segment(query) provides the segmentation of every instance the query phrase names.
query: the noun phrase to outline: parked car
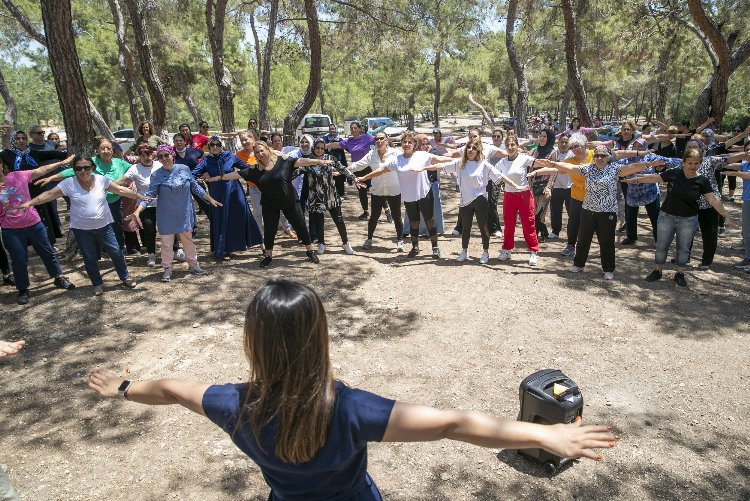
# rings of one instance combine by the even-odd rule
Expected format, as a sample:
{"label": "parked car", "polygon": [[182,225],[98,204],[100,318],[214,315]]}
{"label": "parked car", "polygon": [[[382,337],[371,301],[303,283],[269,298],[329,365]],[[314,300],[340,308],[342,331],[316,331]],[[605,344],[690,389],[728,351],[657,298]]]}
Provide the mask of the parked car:
{"label": "parked car", "polygon": [[135,132],[132,128],[130,129],[124,129],[118,130],[113,132],[113,135],[118,144],[122,147],[123,151],[127,151],[135,142]]}
{"label": "parked car", "polygon": [[515,129],[516,125],[516,118],[514,117],[510,117],[503,120],[502,125],[506,130],[509,129]]}
{"label": "parked car", "polygon": [[367,118],[362,121],[362,125],[369,130],[373,130],[386,125],[386,127],[383,131],[389,138],[393,144],[399,145],[401,141],[401,137],[406,130],[406,128],[397,126],[391,118],[385,117],[375,117],[373,118]]}
{"label": "parked car", "polygon": [[303,135],[308,134],[315,138],[320,137],[328,133],[329,125],[333,123],[329,115],[321,114],[306,114],[295,131],[295,144],[298,144],[299,140]]}

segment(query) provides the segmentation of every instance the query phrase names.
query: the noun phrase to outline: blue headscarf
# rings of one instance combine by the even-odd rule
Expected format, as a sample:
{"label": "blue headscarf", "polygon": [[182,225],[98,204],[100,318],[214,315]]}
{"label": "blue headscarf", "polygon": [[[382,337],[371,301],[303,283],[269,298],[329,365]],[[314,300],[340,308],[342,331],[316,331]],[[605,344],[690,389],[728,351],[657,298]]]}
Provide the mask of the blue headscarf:
{"label": "blue headscarf", "polygon": [[16,143],[16,138],[18,134],[27,135],[24,131],[20,130],[16,130],[13,134],[11,138],[11,150],[15,153],[16,157],[14,161],[13,170],[17,171],[21,170],[22,162],[24,159],[28,167],[34,168],[38,166],[37,162],[31,157],[30,153],[30,149],[28,147],[24,150],[18,149]]}

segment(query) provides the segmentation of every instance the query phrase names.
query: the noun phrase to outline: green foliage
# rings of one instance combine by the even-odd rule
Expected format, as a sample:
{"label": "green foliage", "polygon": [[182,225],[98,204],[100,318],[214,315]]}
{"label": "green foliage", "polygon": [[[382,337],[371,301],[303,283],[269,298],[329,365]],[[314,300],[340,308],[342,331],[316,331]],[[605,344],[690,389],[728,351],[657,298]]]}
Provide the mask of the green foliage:
{"label": "green foliage", "polygon": [[[485,1],[461,2],[454,0],[348,0],[348,5],[328,0],[318,0],[323,50],[323,93],[325,109],[340,124],[346,116],[418,114],[431,110],[435,84],[433,66],[437,52],[441,54],[441,112],[446,114],[467,112],[469,92],[492,113],[507,111],[509,95],[515,101],[515,83],[504,46],[504,5]],[[607,115],[623,105],[622,113],[646,112],[655,96],[657,58],[673,34],[677,37],[665,77],[669,85],[667,112],[675,120],[691,116],[694,102],[712,72],[709,56],[695,35],[663,15],[671,9],[689,19],[683,0],[590,0],[578,22],[582,42],[579,61],[592,113]],[[170,128],[182,122],[194,122],[182,98],[186,88],[209,124],[218,125],[217,94],[206,33],[204,0],[148,0],[147,24],[158,73],[165,87]],[[561,104],[567,79],[564,48],[564,26],[559,4],[548,0],[520,2],[516,41],[530,86],[530,108],[555,112]],[[118,63],[118,51],[111,13],[105,0],[72,0],[74,27],[82,70],[91,99],[113,122],[116,115],[127,125],[130,113]],[[27,36],[19,24],[2,9],[0,32],[1,66],[18,106],[20,125],[47,119],[62,120],[45,50]],[[280,3],[279,22],[272,66],[268,116],[277,127],[306,89],[309,67],[306,27],[299,2],[285,0]],[[229,2],[225,33],[225,63],[231,75],[238,129],[258,112],[257,63],[248,18],[254,10],[261,46],[265,45],[268,11],[266,2]],[[707,9],[726,37],[736,32],[736,45],[747,38],[750,3],[737,0],[708,3]],[[750,73],[747,62],[731,76],[726,124],[742,121],[750,117]],[[41,33],[39,4],[31,0],[15,1]],[[128,43],[136,49],[127,11],[123,4]],[[321,103],[316,101],[311,112],[321,112]]]}

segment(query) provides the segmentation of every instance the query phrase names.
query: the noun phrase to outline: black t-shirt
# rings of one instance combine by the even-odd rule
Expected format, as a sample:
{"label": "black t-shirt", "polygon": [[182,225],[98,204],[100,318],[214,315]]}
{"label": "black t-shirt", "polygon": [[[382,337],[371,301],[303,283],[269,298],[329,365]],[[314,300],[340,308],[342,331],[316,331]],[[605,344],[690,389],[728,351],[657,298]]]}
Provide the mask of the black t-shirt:
{"label": "black t-shirt", "polygon": [[271,170],[264,170],[252,167],[245,169],[239,171],[239,175],[245,180],[256,184],[261,193],[261,204],[273,209],[281,210],[290,205],[296,203],[296,191],[292,184],[292,180],[295,176],[295,165],[297,158],[287,158],[279,157]]}
{"label": "black t-shirt", "polygon": [[661,144],[654,152],[656,155],[671,158],[677,158],[677,151],[675,146],[672,142],[668,142],[667,146],[662,147]]}
{"label": "black t-shirt", "polygon": [[[691,137],[675,137],[676,157],[678,158],[682,158],[685,148],[687,144],[691,139]],[[696,129],[692,129],[688,132],[691,136],[696,133]]]}
{"label": "black t-shirt", "polygon": [[683,169],[670,169],[660,174],[661,178],[667,183],[667,195],[662,205],[662,210],[671,215],[681,217],[691,217],[698,214],[699,206],[699,200],[702,194],[713,193],[709,180],[705,177],[701,175],[691,178],[687,178],[684,173]]}

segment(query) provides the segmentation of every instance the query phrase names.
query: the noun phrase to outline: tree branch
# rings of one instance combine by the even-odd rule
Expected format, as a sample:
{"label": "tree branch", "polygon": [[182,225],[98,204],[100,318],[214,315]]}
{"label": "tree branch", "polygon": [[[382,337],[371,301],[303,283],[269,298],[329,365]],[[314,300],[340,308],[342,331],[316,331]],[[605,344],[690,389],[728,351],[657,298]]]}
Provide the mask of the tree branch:
{"label": "tree branch", "polygon": [[398,25],[392,24],[383,19],[378,18],[363,8],[344,0],[331,0],[332,3],[338,4],[342,6],[348,7],[365,15],[370,18],[374,21],[383,25],[406,32],[415,32],[416,30],[411,28],[407,28]]}
{"label": "tree branch", "polygon": [[10,0],[3,0],[3,2],[9,11],[24,29],[31,38],[46,48],[47,44],[45,36],[35,28],[28,17]]}

